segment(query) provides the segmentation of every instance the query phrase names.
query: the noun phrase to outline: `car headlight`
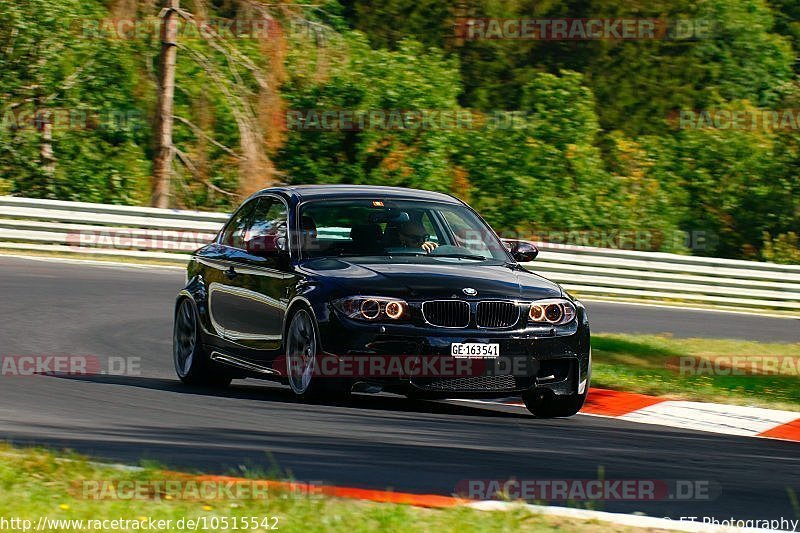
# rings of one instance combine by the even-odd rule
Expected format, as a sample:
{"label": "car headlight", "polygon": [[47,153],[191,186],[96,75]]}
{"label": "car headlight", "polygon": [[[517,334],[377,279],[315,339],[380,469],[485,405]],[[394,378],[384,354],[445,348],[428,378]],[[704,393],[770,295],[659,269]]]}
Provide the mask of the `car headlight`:
{"label": "car headlight", "polygon": [[541,300],[533,302],[529,311],[529,321],[534,323],[558,325],[564,325],[573,321],[576,316],[576,308],[574,304],[568,300],[558,298],[554,299]]}
{"label": "car headlight", "polygon": [[378,297],[359,296],[357,297],[348,297],[336,300],[332,302],[335,308],[349,318],[368,321],[395,321],[408,320],[410,317],[409,306],[404,300],[394,298]]}

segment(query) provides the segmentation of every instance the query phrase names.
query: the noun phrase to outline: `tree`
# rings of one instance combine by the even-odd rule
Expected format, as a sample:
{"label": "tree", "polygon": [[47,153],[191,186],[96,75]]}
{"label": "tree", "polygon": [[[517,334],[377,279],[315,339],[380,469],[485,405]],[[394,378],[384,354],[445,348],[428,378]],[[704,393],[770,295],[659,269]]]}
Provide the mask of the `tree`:
{"label": "tree", "polygon": [[155,124],[155,138],[156,142],[153,172],[153,206],[163,208],[169,207],[171,169],[173,157],[172,131],[173,127],[173,108],[175,84],[175,68],[177,53],[177,34],[179,19],[179,0],[165,0],[163,9],[160,16],[161,20],[161,51],[159,59],[158,103]]}
{"label": "tree", "polygon": [[108,15],[105,7],[98,2],[22,0],[0,3],[4,23],[0,27],[0,116],[4,117],[0,131],[0,178],[10,184],[11,192],[38,197],[115,202],[138,203],[147,189],[143,181],[149,173],[149,165],[143,156],[147,137],[140,126],[146,121],[146,111],[131,96],[132,88],[140,86],[134,62],[136,43],[101,39],[97,28],[87,23]]}
{"label": "tree", "polygon": [[[282,168],[294,183],[366,183],[407,186],[446,191],[451,189],[454,175],[449,163],[450,143],[456,125],[447,123],[449,116],[459,110],[456,99],[459,89],[456,62],[445,59],[440,51],[425,49],[420,43],[403,41],[396,51],[370,49],[362,35],[355,35],[347,41],[347,53],[332,69],[329,77],[320,79],[308,78],[305,66],[293,69],[283,90],[291,113],[313,120],[326,111],[366,117],[364,126],[324,128],[321,124],[289,125],[286,143],[278,155]],[[404,116],[414,116],[418,119],[402,122]],[[422,124],[423,113],[432,119]]]}

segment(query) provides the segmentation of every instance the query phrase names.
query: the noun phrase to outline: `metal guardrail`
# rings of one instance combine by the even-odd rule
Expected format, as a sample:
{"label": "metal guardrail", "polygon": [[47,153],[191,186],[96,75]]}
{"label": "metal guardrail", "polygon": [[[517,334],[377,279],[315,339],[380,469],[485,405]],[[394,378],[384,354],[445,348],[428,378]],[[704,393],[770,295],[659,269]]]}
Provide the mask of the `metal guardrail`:
{"label": "metal guardrail", "polygon": [[[649,252],[557,245],[539,242],[540,252],[537,261],[523,265],[529,270],[560,283],[566,288],[582,296],[621,299],[663,300],[740,309],[771,309],[800,314],[800,265],[787,265]],[[73,254],[154,260],[179,265],[186,263],[192,251],[210,241],[227,218],[228,214],[33,199],[0,196],[0,250]]]}

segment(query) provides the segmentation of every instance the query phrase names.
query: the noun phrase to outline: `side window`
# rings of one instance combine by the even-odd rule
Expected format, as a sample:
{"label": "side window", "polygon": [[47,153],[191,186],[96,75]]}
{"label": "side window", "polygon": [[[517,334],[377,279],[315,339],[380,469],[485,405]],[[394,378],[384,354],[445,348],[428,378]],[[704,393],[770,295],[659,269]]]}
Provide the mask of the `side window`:
{"label": "side window", "polygon": [[260,198],[252,218],[250,226],[245,233],[244,242],[263,237],[279,235],[285,237],[286,233],[288,214],[284,203],[278,199],[270,198]]}
{"label": "side window", "polygon": [[235,248],[244,249],[244,239],[245,233],[258,200],[253,200],[240,209],[234,216],[225,228],[220,241],[221,244]]}

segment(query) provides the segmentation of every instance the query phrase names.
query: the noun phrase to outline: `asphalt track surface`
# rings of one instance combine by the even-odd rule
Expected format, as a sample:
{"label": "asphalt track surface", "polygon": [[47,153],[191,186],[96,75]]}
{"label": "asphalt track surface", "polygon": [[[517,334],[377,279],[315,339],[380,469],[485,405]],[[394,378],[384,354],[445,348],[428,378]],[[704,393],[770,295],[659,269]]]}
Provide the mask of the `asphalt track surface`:
{"label": "asphalt track surface", "polygon": [[[608,501],[593,506],[611,512],[643,512],[652,516],[706,516],[763,519],[800,518],[790,502],[788,488],[800,496],[800,446],[796,443],[704,433],[583,415],[560,420],[536,420],[512,407],[407,400],[393,395],[358,395],[347,405],[303,404],[294,400],[287,388],[251,380],[238,381],[227,391],[190,389],[175,380],[171,359],[171,304],[184,279],[180,271],[89,265],[0,257],[0,355],[92,355],[105,362],[109,357],[133,358],[141,364],[136,375],[56,376],[0,376],[0,437],[18,444],[34,443],[80,451],[99,458],[134,463],[150,458],[170,467],[218,473],[279,471],[303,481],[422,493],[451,494],[462,480],[508,479],[531,480],[596,479],[601,470],[605,479],[676,480],[711,482],[712,498],[692,500]],[[679,336],[727,337],[777,341],[800,341],[799,321],[719,313],[595,303],[589,305],[594,332],[669,332]]]}

